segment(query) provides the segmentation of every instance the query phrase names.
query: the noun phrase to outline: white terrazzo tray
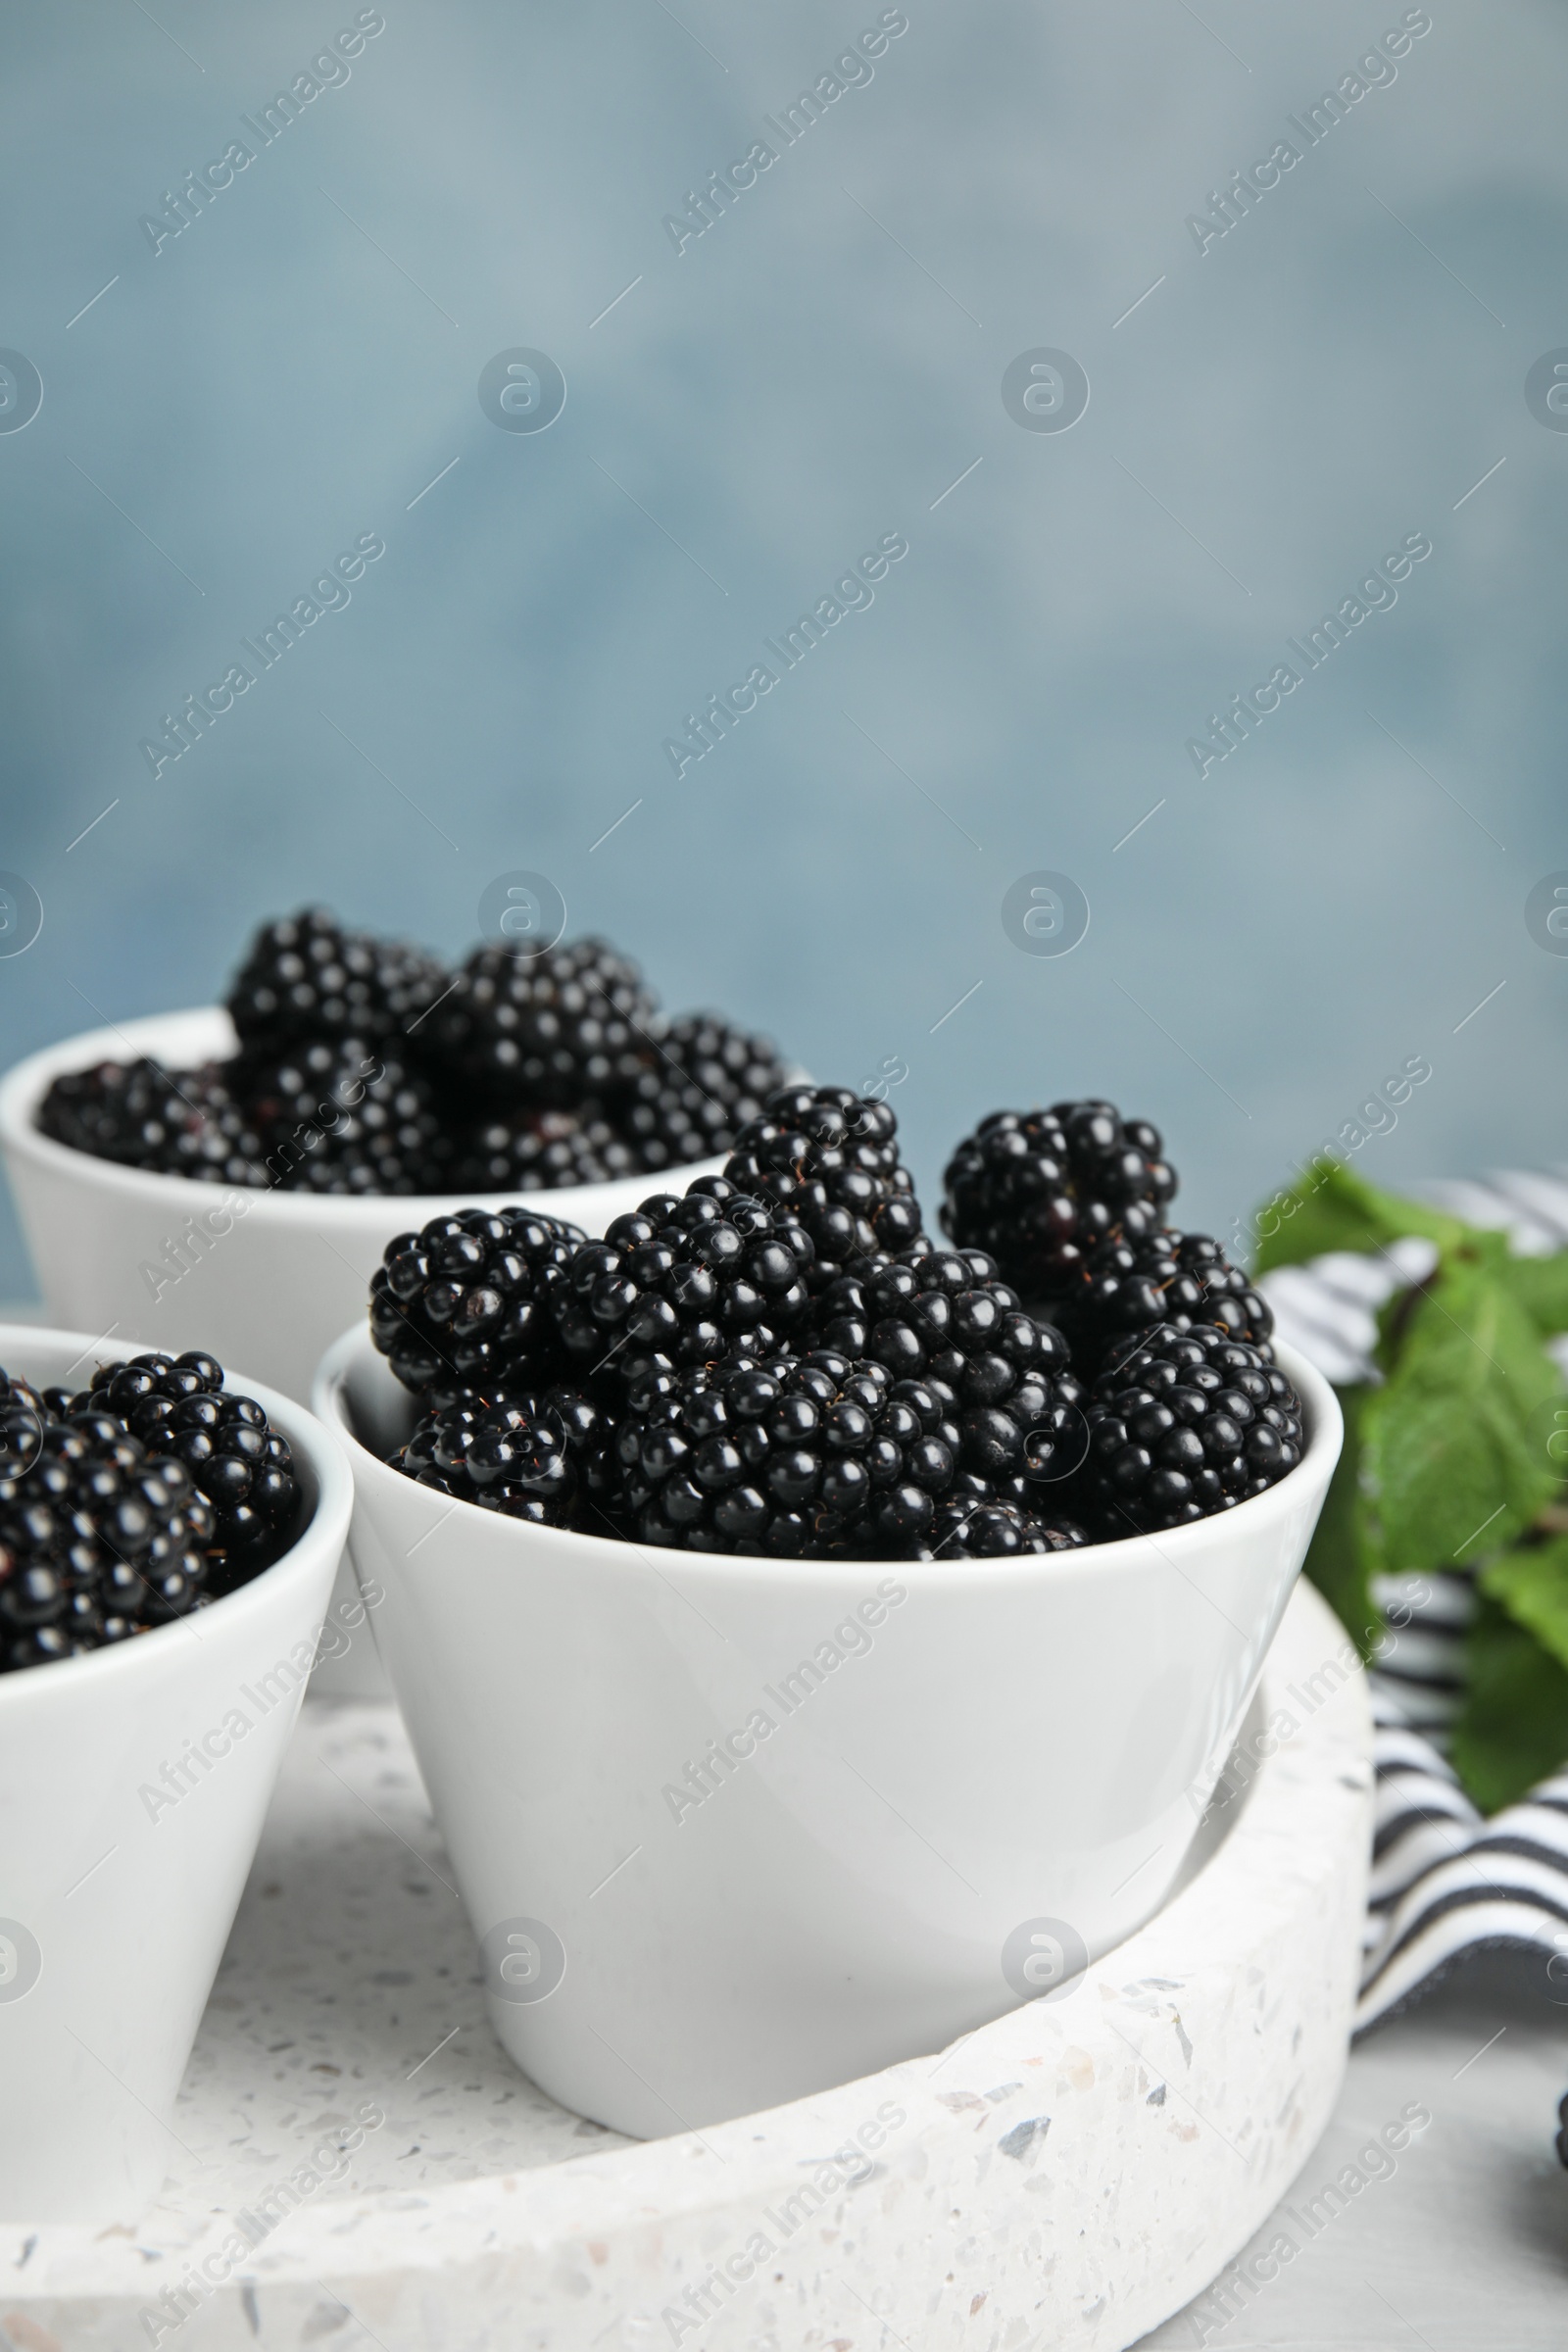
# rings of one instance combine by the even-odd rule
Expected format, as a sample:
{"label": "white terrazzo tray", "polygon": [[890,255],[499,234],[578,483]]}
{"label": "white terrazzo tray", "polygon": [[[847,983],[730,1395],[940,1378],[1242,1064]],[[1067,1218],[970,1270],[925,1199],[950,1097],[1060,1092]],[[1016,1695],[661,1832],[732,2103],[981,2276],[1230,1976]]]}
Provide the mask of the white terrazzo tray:
{"label": "white terrazzo tray", "polygon": [[[395,1709],[312,1701],[306,1709],[182,2093],[165,2194],[138,2232],[0,2229],[0,2344],[10,2352],[121,2352],[170,2342],[191,2352],[643,2352],[677,2343],[706,2352],[937,2352],[1125,2347],[1188,2301],[1252,2233],[1311,2152],[1344,2075],[1364,1903],[1371,1794],[1365,1688],[1328,1609],[1298,1586],[1185,1884],[1155,1919],[1061,1995],[1018,2009],[954,2045],[815,2098],[707,2131],[637,2146],[559,2109],[513,2069],[491,2037],[466,1929]],[[345,2159],[335,2151],[367,2111],[379,2116]]]}

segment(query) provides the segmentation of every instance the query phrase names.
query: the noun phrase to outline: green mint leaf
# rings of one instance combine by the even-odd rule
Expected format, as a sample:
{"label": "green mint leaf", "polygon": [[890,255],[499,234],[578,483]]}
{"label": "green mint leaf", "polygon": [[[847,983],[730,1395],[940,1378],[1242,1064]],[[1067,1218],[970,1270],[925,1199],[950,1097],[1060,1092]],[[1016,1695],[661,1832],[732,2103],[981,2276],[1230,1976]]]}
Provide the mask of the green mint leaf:
{"label": "green mint leaf", "polygon": [[1568,1536],[1561,1535],[1506,1552],[1483,1567],[1478,1580],[1481,1590],[1533,1637],[1564,1669],[1568,1671]]}
{"label": "green mint leaf", "polygon": [[1359,1493],[1362,1413],[1371,1391],[1365,1385],[1336,1390],[1345,1422],[1345,1441],[1305,1561],[1305,1573],[1332,1607],[1366,1658],[1382,1627],[1382,1614],[1371,1599],[1360,1523]]}
{"label": "green mint leaf", "polygon": [[1412,1293],[1390,1377],[1366,1398],[1361,1424],[1362,1531],[1369,1567],[1397,1573],[1473,1560],[1512,1544],[1556,1493],[1556,1473],[1538,1433],[1563,1393],[1561,1377],[1542,1347],[1536,1329],[1489,1262],[1488,1253],[1453,1258],[1434,1288]]}
{"label": "green mint leaf", "polygon": [[1568,1331],[1568,1250],[1545,1256],[1513,1256],[1507,1260],[1506,1280],[1515,1298],[1544,1338]]}
{"label": "green mint leaf", "polygon": [[1568,1758],[1568,1671],[1494,1600],[1483,1596],[1467,1639],[1468,1686],[1465,1701],[1454,1730],[1450,1757],[1464,1787],[1483,1811],[1490,1814],[1514,1801]]}
{"label": "green mint leaf", "polygon": [[1252,1222],[1257,1238],[1253,1271],[1260,1274],[1276,1266],[1303,1262],[1330,1251],[1375,1252],[1400,1238],[1415,1236],[1433,1241],[1442,1250],[1453,1249],[1468,1237],[1470,1229],[1453,1216],[1379,1190],[1338,1161],[1323,1159],[1314,1162],[1293,1188],[1276,1195],[1257,1211]]}

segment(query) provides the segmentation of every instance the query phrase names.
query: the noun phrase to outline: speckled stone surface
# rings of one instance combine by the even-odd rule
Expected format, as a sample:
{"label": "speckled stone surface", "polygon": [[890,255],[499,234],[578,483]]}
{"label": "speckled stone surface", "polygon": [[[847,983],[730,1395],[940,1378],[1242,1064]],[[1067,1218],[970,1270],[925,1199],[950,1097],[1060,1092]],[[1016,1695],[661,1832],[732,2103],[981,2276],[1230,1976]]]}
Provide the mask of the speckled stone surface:
{"label": "speckled stone surface", "polygon": [[638,2147],[562,2111],[515,2073],[490,2037],[466,1927],[406,1742],[389,1707],[309,1705],[183,2089],[165,2195],[137,2233],[0,2230],[0,2328],[17,2352],[115,2352],[173,2341],[185,2352],[642,2352],[676,2343],[721,2352],[867,2352],[901,2338],[916,2352],[1125,2346],[1189,2300],[1267,2214],[1313,2147],[1341,2083],[1358,1950],[1370,1796],[1363,1687],[1323,1674],[1344,1637],[1304,1586],[1288,1609],[1245,1740],[1252,1752],[1205,1828],[1204,1860],[1159,1916],[1058,1998],[1028,2004],[951,2048],[769,2114]]}

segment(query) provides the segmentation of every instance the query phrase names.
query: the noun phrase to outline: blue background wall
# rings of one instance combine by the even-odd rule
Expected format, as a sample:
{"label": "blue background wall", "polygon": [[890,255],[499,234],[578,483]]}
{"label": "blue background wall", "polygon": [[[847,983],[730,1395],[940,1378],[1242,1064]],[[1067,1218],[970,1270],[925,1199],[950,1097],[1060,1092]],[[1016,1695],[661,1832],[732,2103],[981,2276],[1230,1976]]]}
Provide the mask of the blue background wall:
{"label": "blue background wall", "polygon": [[[908,28],[718,223],[678,254],[662,220],[882,14],[874,3],[386,0],[383,32],[188,228],[154,252],[139,221],[357,16],[354,6],[74,3],[0,26],[0,337],[42,372],[42,411],[0,443],[4,805],[0,858],[41,894],[43,934],[0,968],[5,1057],[96,1022],[212,999],[251,923],[308,899],[458,953],[497,871],[543,868],[572,913],[639,955],[673,1009],[710,1001],[771,1030],[820,1076],[858,1082],[896,1055],[909,1073],[893,1095],[924,1188],[959,1132],[992,1105],[1103,1091],[1166,1128],[1189,1220],[1223,1232],[1400,1061],[1423,1054],[1434,1074],[1357,1161],[1374,1178],[1568,1157],[1562,1041],[1567,967],[1526,932],[1530,887],[1568,860],[1561,769],[1568,441],[1526,407],[1530,364],[1567,340],[1568,24],[1556,7],[1431,8],[1431,29],[1235,227],[1200,248],[1185,222],[1238,166],[1250,166],[1406,12],[1397,5],[1026,5],[907,3]],[[713,754],[676,779],[661,742],[885,532],[910,553]],[[387,553],[186,757],[152,778],[138,742],[366,531]],[[1412,532],[1434,552],[1245,745],[1200,779],[1187,739]],[[1088,937],[1059,959],[1019,954],[999,913],[1008,883],[1037,867],[1067,871],[1092,906]],[[499,431],[478,404],[484,363],[519,344],[551,354],[569,395],[547,433]],[[1007,363],[1042,345],[1072,353],[1093,393],[1070,432],[1021,430],[1000,397]],[[30,1281],[8,1222],[0,1295]]]}

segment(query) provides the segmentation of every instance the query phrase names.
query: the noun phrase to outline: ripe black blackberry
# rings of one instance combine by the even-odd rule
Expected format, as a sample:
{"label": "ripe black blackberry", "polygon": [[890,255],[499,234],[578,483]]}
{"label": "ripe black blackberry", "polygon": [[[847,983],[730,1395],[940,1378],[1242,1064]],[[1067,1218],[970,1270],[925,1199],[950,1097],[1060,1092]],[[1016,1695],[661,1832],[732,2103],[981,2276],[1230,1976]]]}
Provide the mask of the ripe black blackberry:
{"label": "ripe black blackberry", "polygon": [[309,907],[259,928],[227,995],[227,1007],[243,1047],[277,1053],[294,1042],[361,1038],[383,1040],[403,1034],[427,1011],[451,982],[440,961],[406,943],[345,930],[324,908]]}
{"label": "ripe black blackberry", "polygon": [[598,939],[589,938],[523,959],[502,946],[483,946],[471,954],[446,999],[425,1026],[428,1052],[496,1105],[552,1105],[569,1108],[635,1082],[659,1016],[657,1004],[637,966]]}
{"label": "ripe black blackberry", "polygon": [[1051,1301],[1078,1278],[1088,1253],[1115,1231],[1135,1240],[1153,1228],[1178,1186],[1175,1173],[1164,1158],[1159,1132],[1147,1121],[1124,1121],[1112,1105],[1102,1102],[1059,1102],[1048,1110],[993,1112],[957,1149],[945,1173],[944,1229],[957,1245],[982,1249],[996,1257],[1003,1275],[1032,1304]]}
{"label": "ripe black blackberry", "polygon": [[392,1459],[392,1466],[441,1493],[510,1516],[548,1526],[570,1525],[579,1488],[579,1468],[563,1419],[542,1396],[531,1395],[506,1399],[455,1405],[423,1415],[406,1446]]}
{"label": "ripe black blackberry", "polygon": [[822,1344],[865,1354],[901,1377],[927,1381],[948,1400],[958,1443],[958,1493],[972,1499],[1029,1503],[1079,1468],[1086,1443],[1082,1386],[1071,1371],[1067,1346],[1059,1332],[1023,1311],[1016,1293],[996,1278],[995,1263],[981,1251],[938,1250],[927,1245],[869,1261],[861,1273],[840,1277],[813,1304],[812,1325]]}
{"label": "ripe black blackberry", "polygon": [[786,1209],[809,1234],[815,1252],[814,1286],[820,1287],[873,1253],[903,1250],[921,1234],[921,1212],[897,1146],[897,1119],[887,1102],[863,1099],[845,1088],[799,1086],[779,1088],[739,1134],[724,1173],[732,1183]]}
{"label": "ripe black blackberry", "polygon": [[696,1180],[683,1198],[658,1193],[610,1224],[603,1240],[586,1243],[576,1250],[552,1298],[555,1320],[571,1363],[587,1371],[612,1360],[623,1377],[645,1358],[658,1356],[676,1368],[717,1361],[742,1349],[755,1356],[778,1351],[805,1312],[811,1242],[793,1219],[715,1175]]}
{"label": "ripe black blackberry", "polygon": [[406,1196],[445,1191],[450,1183],[450,1153],[443,1121],[429,1084],[389,1048],[364,1037],[294,1045],[278,1058],[242,1063],[248,1108],[262,1141],[268,1181],[289,1190],[367,1196]]}
{"label": "ripe black blackberry", "polygon": [[594,1105],[585,1103],[579,1111],[542,1110],[515,1112],[485,1119],[467,1131],[460,1143],[451,1187],[462,1192],[495,1193],[552,1189],[600,1182],[639,1171],[640,1157]]}
{"label": "ripe black blackberry", "polygon": [[1014,1503],[976,1501],[956,1498],[938,1504],[929,1536],[911,1549],[909,1556],[939,1560],[974,1559],[1047,1553],[1082,1547],[1091,1541],[1084,1527],[1054,1511],[1048,1513],[1025,1509]]}
{"label": "ripe black blackberry", "polygon": [[65,1146],[122,1164],[226,1185],[265,1185],[263,1143],[247,1107],[233,1091],[231,1064],[209,1064],[193,1070],[169,1071],[146,1057],[127,1063],[104,1063],[85,1070],[63,1073],[52,1082],[36,1112],[39,1130]]}
{"label": "ripe black blackberry", "polygon": [[1304,1446],[1301,1404],[1284,1372],[1259,1350],[1210,1325],[1196,1325],[1186,1332],[1159,1326],[1098,1382],[1088,1408],[1090,1451],[1075,1491],[1109,1538],[1173,1528],[1232,1507],[1276,1484],[1300,1461]]}
{"label": "ripe black blackberry", "polygon": [[640,1541],[687,1548],[787,1557],[844,1551],[869,1557],[892,1557],[932,1529],[937,1498],[949,1491],[955,1476],[954,1452],[940,1435],[944,1408],[926,1384],[896,1380],[884,1367],[819,1349],[799,1360],[641,1373],[628,1383],[627,1407],[616,1432],[615,1450],[626,1513]]}
{"label": "ripe black blackberry", "polygon": [[448,1389],[552,1377],[561,1365],[561,1348],[549,1301],[585,1236],[578,1227],[530,1209],[506,1207],[495,1210],[472,1208],[434,1218],[418,1232],[393,1237],[371,1280],[369,1316],[372,1340],[402,1383],[416,1395],[442,1384]]}
{"label": "ripe black blackberry", "polygon": [[746,1123],[760,1116],[765,1099],[784,1083],[786,1070],[771,1040],[737,1029],[715,1013],[697,1013],[670,1023],[643,1071],[615,1106],[616,1123],[644,1168],[652,1171],[685,1164],[731,1150]]}
{"label": "ripe black blackberry", "polygon": [[265,1408],[254,1398],[224,1390],[222,1368],[212,1355],[193,1349],[176,1358],[154,1352],[97,1367],[89,1390],[74,1401],[79,1413],[113,1416],[156,1460],[171,1456],[210,1506],[215,1521],[210,1549],[222,1556],[212,1561],[207,1589],[216,1595],[249,1579],[290,1534],[299,1506],[300,1491],[287,1440],[271,1429]]}
{"label": "ripe black blackberry", "polygon": [[7,1484],[23,1476],[39,1454],[45,1418],[54,1417],[44,1396],[24,1379],[0,1372],[0,1494]]}
{"label": "ripe black blackberry", "polygon": [[87,1412],[44,1424],[40,1450],[25,1477],[0,1488],[0,1671],[17,1670],[100,1648],[188,1613],[209,1595],[216,1515],[178,1460],[157,1460],[109,1413]]}
{"label": "ripe black blackberry", "polygon": [[1141,1336],[1159,1323],[1181,1331],[1198,1325],[1212,1326],[1256,1348],[1271,1361],[1272,1312],[1266,1301],[1213,1239],[1161,1226],[1136,1239],[1115,1233],[1090,1251],[1073,1282],[1050,1301],[1051,1316],[1067,1339],[1077,1364],[1090,1375],[1104,1370],[1135,1349]]}

